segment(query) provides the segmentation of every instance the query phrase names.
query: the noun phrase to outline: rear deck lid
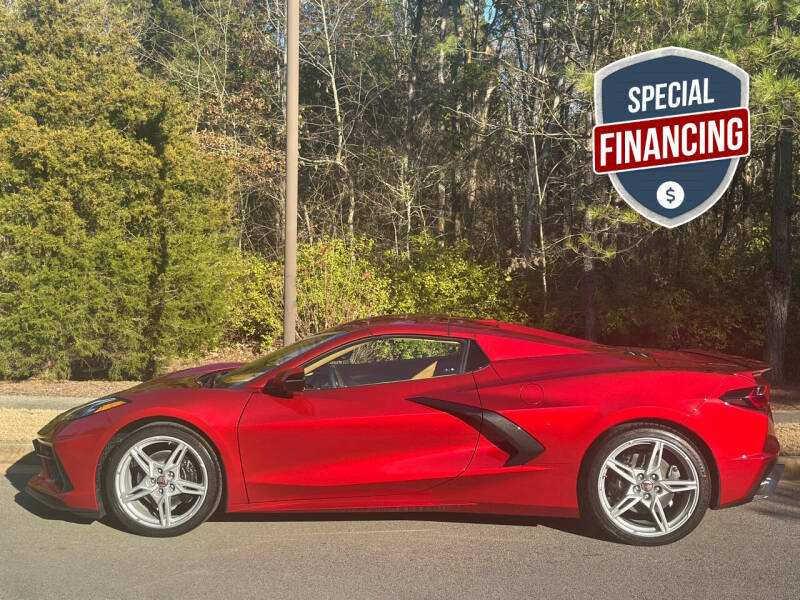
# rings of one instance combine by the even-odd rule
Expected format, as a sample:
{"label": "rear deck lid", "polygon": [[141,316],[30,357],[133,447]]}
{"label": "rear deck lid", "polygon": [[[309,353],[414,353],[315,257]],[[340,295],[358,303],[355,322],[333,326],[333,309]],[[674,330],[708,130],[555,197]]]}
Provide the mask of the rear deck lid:
{"label": "rear deck lid", "polygon": [[646,350],[654,359],[660,367],[668,369],[679,369],[683,368],[713,372],[719,372],[732,374],[745,373],[750,373],[756,376],[763,374],[771,368],[768,364],[758,360],[738,356],[703,350],[688,349],[676,351],[654,350]]}

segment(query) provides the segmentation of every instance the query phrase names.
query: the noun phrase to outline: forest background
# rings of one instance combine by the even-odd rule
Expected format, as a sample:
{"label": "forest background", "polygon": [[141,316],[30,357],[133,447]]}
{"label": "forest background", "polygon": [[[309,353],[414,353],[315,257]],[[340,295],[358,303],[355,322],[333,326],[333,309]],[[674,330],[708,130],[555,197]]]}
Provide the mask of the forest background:
{"label": "forest background", "polygon": [[[800,253],[791,249],[798,236],[798,107],[800,103],[800,2],[787,0],[623,1],[437,0],[304,0],[301,5],[300,165],[298,335],[303,336],[353,318],[384,313],[428,312],[506,319],[612,344],[711,349],[769,360],[776,383],[800,380]],[[272,348],[281,340],[284,146],[284,3],[268,0],[0,0],[0,378],[140,378],[153,376],[170,360],[227,347]],[[593,72],[622,56],[675,44],[718,55],[744,68],[751,75],[752,152],[740,163],[730,189],[710,211],[672,231],[641,219],[591,167]]]}

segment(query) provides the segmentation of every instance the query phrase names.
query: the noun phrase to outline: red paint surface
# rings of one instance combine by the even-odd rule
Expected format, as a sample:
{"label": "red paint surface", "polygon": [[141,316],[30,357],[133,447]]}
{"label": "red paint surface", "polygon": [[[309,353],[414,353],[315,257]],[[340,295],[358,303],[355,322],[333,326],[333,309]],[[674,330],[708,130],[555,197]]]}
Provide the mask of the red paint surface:
{"label": "red paint surface", "polygon": [[[119,394],[129,404],[63,425],[42,442],[52,445],[75,489],[61,493],[43,473],[33,478],[30,484],[75,509],[97,510],[96,470],[104,448],[119,430],[133,428],[146,419],[177,420],[199,430],[214,446],[223,464],[228,511],[342,510],[445,507],[449,510],[576,517],[579,468],[593,442],[612,426],[629,421],[656,421],[673,425],[700,441],[712,458],[719,475],[719,505],[744,501],[777,450],[770,413],[727,405],[718,399],[725,391],[755,385],[752,361],[679,353],[633,352],[529,329],[481,322],[407,319],[379,319],[349,325],[346,334],[285,364],[281,369],[299,366],[339,345],[366,336],[397,333],[437,335],[477,340],[493,363],[477,372],[421,380],[332,390],[304,391],[291,398],[276,398],[261,391],[272,372],[242,388],[220,389],[198,388],[186,383],[207,370],[201,369],[166,377]],[[541,442],[546,451],[524,465],[504,467],[508,455],[466,422],[450,414],[408,400],[418,395],[495,411],[513,421]]]}
{"label": "red paint surface", "polygon": [[[663,117],[598,125],[593,128],[593,168],[596,173],[601,174],[653,167],[697,162],[748,155],[750,150],[749,111],[745,108],[737,108],[668,117]],[[708,145],[710,135],[701,135],[701,126],[708,130],[710,123],[719,124],[724,128],[722,149],[718,147],[719,138],[714,138],[713,148]],[[641,155],[636,159],[631,154],[626,161],[626,136],[627,132],[640,136]],[[658,156],[645,156],[646,140],[649,131],[654,131],[659,152]],[[668,128],[674,132],[677,127],[677,153],[671,153],[671,145],[663,143],[663,128]],[[741,145],[735,147],[730,143],[734,136],[728,136],[728,124],[733,119],[739,119],[741,127],[737,129]],[[604,134],[615,134],[607,140],[605,146],[613,151],[603,153],[603,138]],[[620,157],[615,150],[619,147],[621,151]],[[707,145],[703,150],[701,143]]]}

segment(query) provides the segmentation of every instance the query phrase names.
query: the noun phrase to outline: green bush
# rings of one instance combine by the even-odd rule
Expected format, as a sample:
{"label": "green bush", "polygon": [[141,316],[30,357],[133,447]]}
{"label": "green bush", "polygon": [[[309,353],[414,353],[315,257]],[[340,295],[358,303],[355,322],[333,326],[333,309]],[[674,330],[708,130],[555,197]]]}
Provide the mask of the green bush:
{"label": "green bush", "polygon": [[[521,314],[512,307],[511,286],[502,270],[495,264],[482,264],[470,258],[466,244],[441,247],[431,238],[422,236],[414,240],[411,257],[376,253],[372,242],[364,238],[346,240],[329,238],[318,243],[300,245],[298,252],[298,307],[297,334],[303,337],[353,319],[384,314],[419,313],[446,313],[465,316],[519,318]],[[283,263],[243,254],[236,270],[236,281],[227,333],[229,341],[255,343],[263,350],[279,344],[282,336],[283,292]]]}
{"label": "green bush", "polygon": [[0,128],[0,377],[142,377],[155,373],[160,359],[216,345],[225,311],[225,272],[231,254],[229,174],[224,164],[202,151],[190,132],[192,122],[174,91],[140,74],[133,58],[136,46],[128,25],[107,3],[88,0],[71,3],[22,0],[13,11],[0,12],[0,78],[3,82]]}
{"label": "green bush", "polygon": [[[316,244],[303,244],[298,247],[297,278],[297,334],[301,338],[344,322],[367,316],[382,314],[389,310],[389,281],[374,263],[375,255],[372,243],[363,237],[350,240],[328,239]],[[262,350],[277,345],[282,337],[283,299],[283,267],[281,262],[267,260],[251,255],[244,255],[237,271],[238,284],[231,311],[228,336],[231,340],[255,342]]]}
{"label": "green bush", "polygon": [[430,236],[422,235],[412,239],[410,256],[386,255],[385,276],[392,281],[391,307],[393,312],[406,313],[437,313],[473,317],[518,320],[524,318],[514,297],[519,290],[497,263],[482,263],[471,257],[469,245],[465,242],[442,246]]}

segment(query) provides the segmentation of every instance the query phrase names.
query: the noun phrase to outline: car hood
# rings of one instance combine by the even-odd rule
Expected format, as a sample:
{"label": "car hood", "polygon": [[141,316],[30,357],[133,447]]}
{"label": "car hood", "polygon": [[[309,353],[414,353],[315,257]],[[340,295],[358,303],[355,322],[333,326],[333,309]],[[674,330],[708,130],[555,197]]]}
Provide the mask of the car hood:
{"label": "car hood", "polygon": [[231,370],[240,366],[245,363],[237,362],[227,362],[225,363],[217,363],[186,369],[168,374],[161,377],[144,382],[117,394],[123,396],[127,393],[136,393],[158,389],[173,388],[197,388],[208,387],[208,376],[217,373],[221,373]]}

